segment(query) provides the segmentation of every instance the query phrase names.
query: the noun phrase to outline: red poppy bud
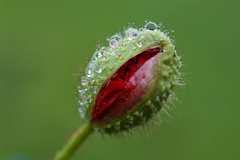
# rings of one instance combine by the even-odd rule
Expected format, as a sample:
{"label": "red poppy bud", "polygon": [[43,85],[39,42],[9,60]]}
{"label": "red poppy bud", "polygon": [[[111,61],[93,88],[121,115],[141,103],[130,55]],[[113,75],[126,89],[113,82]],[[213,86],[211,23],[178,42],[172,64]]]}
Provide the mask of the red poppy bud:
{"label": "red poppy bud", "polygon": [[154,118],[162,108],[171,94],[171,91],[178,82],[179,70],[181,66],[180,57],[178,57],[174,46],[170,38],[158,28],[160,27],[151,21],[145,25],[145,27],[138,30],[133,28],[126,29],[124,37],[119,33],[113,36],[109,39],[109,47],[103,47],[95,52],[85,71],[86,76],[82,77],[79,87],[78,97],[79,103],[79,110],[83,118],[91,123],[96,130],[101,130],[108,133],[113,133],[130,129],[145,123],[150,119]]}

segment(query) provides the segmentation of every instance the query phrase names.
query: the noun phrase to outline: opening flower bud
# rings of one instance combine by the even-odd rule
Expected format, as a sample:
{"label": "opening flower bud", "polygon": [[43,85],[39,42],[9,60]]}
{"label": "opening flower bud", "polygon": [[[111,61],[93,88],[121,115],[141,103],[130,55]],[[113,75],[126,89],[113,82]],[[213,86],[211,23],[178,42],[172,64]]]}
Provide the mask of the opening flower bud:
{"label": "opening flower bud", "polygon": [[85,74],[81,79],[81,84],[77,87],[79,88],[77,98],[79,102],[79,110],[83,118],[92,124],[95,129],[110,133],[114,133],[130,129],[136,126],[144,124],[150,119],[154,118],[165,104],[174,86],[178,84],[179,70],[181,66],[180,57],[178,57],[174,46],[170,38],[165,33],[161,32],[160,28],[161,27],[152,22],[148,22],[142,29],[129,28],[125,31],[125,35],[123,36],[119,33],[113,36],[109,40],[109,47],[103,47],[98,49],[94,54],[86,69]]}

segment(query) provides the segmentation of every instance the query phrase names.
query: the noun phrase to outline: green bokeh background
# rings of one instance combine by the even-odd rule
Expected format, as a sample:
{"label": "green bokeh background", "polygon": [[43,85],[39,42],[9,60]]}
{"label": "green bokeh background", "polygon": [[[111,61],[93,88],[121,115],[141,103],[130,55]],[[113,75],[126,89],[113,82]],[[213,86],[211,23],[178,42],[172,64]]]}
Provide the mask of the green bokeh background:
{"label": "green bokeh background", "polygon": [[74,159],[99,160],[119,160],[123,159],[127,160],[134,159],[143,160],[235,160],[240,159],[240,103],[239,99],[240,79],[239,47],[240,27],[240,0],[203,0],[199,1],[177,0],[144,0],[132,1],[126,0],[116,1],[104,0],[98,1],[64,0],[25,0],[19,1],[15,0],[0,0],[0,160],[5,160],[12,156],[21,155],[33,160],[51,159],[55,152],[60,149],[70,135],[81,123],[81,119],[77,111],[77,104],[74,93],[77,88],[77,81],[72,74],[81,72],[79,67],[85,68],[86,63],[83,57],[95,51],[96,40],[107,45],[106,37],[112,35],[117,31],[121,31],[128,22],[135,22],[136,27],[142,27],[145,20],[150,20],[158,23],[162,22],[166,29],[174,29],[174,34],[179,54],[184,54],[183,60],[186,65],[182,71],[190,74],[186,76],[188,86],[175,88],[180,100],[183,104],[179,105],[180,115],[177,110],[171,113],[174,118],[170,123],[166,122],[167,127],[161,126],[147,139],[144,133],[134,132],[137,142],[127,136],[120,139],[106,135],[103,140],[100,133],[95,133],[78,152]]}

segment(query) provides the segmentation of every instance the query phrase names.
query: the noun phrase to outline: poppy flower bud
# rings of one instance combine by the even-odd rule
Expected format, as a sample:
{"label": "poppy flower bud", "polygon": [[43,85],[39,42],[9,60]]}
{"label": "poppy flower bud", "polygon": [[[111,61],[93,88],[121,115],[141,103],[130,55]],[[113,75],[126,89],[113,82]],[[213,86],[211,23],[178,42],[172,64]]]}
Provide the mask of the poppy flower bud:
{"label": "poppy flower bud", "polygon": [[82,117],[91,124],[96,130],[100,130],[110,134],[130,129],[145,123],[150,119],[154,118],[163,107],[171,93],[174,86],[178,84],[179,70],[181,66],[180,58],[177,54],[172,41],[167,35],[167,34],[161,31],[159,26],[152,22],[148,22],[144,27],[139,29],[129,28],[125,31],[124,36],[119,33],[113,36],[109,40],[109,46],[100,48],[95,51],[94,54],[85,71],[85,75],[81,79],[81,83],[78,87],[78,93],[77,98],[79,102],[79,111]]}

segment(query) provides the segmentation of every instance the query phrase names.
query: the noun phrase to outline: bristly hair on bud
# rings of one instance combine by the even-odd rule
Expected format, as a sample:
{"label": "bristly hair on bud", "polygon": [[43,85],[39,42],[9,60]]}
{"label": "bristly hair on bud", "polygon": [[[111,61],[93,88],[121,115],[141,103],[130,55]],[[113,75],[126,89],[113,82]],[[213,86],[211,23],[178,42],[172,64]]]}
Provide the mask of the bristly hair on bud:
{"label": "bristly hair on bud", "polygon": [[177,85],[185,85],[181,82],[179,70],[182,64],[174,46],[173,41],[167,34],[167,32],[161,31],[161,26],[151,22],[146,22],[145,26],[139,29],[132,27],[128,27],[124,32],[124,34],[118,33],[107,39],[110,45],[106,47],[98,47],[94,53],[85,70],[85,76],[81,77],[80,82],[78,86],[77,99],[79,103],[79,111],[82,117],[95,129],[105,133],[114,134],[142,125],[146,124],[146,122],[160,116],[159,111],[162,110],[166,112],[163,106],[168,107],[165,102],[173,103],[172,100],[176,98],[172,91],[173,87]]}

